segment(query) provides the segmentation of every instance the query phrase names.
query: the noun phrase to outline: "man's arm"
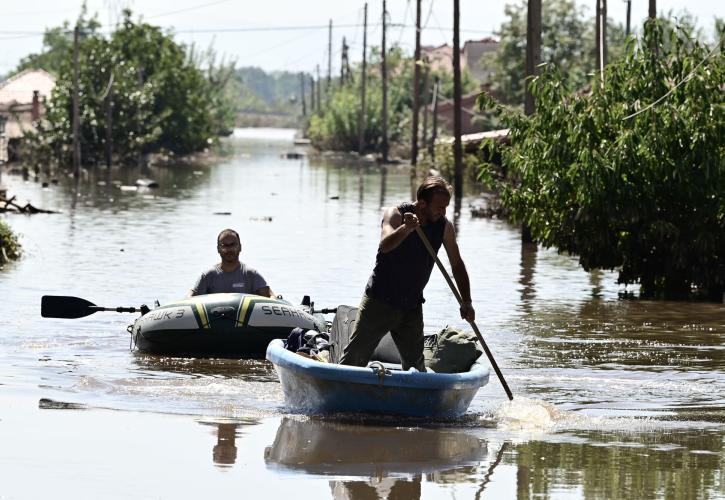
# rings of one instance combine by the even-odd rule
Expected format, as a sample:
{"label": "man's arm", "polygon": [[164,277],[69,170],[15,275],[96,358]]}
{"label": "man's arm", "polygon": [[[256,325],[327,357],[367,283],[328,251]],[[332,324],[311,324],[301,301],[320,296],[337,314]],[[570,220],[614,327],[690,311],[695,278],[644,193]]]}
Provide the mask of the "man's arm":
{"label": "man's arm", "polygon": [[470,282],[466,267],[461,257],[459,248],[456,241],[455,230],[451,222],[446,220],[446,225],[444,233],[443,244],[446,250],[452,269],[453,276],[456,282],[458,290],[461,296],[462,300],[460,311],[462,318],[470,322],[475,321],[475,311],[472,305],[470,290]]}
{"label": "man's arm", "polygon": [[255,290],[255,294],[258,295],[271,298],[276,298],[276,296],[269,286],[265,286]]}
{"label": "man's arm", "polygon": [[416,215],[412,213],[407,213],[402,216],[396,207],[390,207],[385,210],[382,223],[381,234],[381,240],[378,248],[384,253],[388,253],[398,247],[420,224]]}

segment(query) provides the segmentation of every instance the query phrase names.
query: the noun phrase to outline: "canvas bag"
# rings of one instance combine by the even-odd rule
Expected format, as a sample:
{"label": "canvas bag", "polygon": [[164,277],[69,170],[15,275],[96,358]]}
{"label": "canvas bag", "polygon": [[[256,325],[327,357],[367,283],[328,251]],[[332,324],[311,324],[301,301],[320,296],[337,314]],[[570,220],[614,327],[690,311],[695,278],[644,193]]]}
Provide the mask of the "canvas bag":
{"label": "canvas bag", "polygon": [[483,352],[474,333],[446,326],[442,331],[435,335],[426,338],[424,350],[425,365],[438,373],[461,373],[469,370],[473,364]]}

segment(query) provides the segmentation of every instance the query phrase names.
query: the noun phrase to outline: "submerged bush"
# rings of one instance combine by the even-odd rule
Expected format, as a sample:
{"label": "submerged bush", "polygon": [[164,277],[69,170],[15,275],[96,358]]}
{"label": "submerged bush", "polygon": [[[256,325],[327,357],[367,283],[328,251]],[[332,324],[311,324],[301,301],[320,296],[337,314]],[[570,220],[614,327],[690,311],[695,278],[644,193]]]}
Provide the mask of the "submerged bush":
{"label": "submerged bush", "polygon": [[21,251],[21,247],[16,235],[13,232],[9,225],[0,219],[0,264],[19,258]]}

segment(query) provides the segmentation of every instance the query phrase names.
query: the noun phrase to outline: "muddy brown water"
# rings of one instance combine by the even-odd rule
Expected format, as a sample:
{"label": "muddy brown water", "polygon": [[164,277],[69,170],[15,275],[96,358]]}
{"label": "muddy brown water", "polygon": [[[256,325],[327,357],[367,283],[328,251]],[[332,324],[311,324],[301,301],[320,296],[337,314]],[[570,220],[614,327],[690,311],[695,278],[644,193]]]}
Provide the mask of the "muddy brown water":
{"label": "muddy brown water", "polygon": [[[725,310],[722,304],[622,300],[613,273],[584,273],[573,259],[542,248],[521,247],[518,229],[502,221],[471,218],[469,206],[481,196],[469,189],[456,220],[461,251],[469,271],[478,321],[516,397],[510,404],[495,377],[478,394],[464,418],[427,423],[397,419],[311,418],[287,412],[274,369],[262,360],[195,360],[152,357],[130,350],[126,326],[134,316],[103,312],[78,320],[52,320],[39,317],[42,294],[77,295],[106,306],[135,306],[182,297],[199,272],[215,261],[215,236],[221,228],[234,227],[243,237],[242,259],[260,269],[274,290],[294,302],[309,294],[319,308],[358,302],[374,260],[381,207],[409,199],[408,171],[356,165],[343,159],[283,159],[280,154],[293,150],[290,130],[240,130],[224,146],[225,155],[214,163],[107,172],[102,168],[84,175],[78,187],[64,176],[44,189],[40,182],[4,172],[2,182],[21,200],[62,214],[4,217],[21,236],[26,256],[0,270],[0,498],[182,498],[255,497],[313,499],[520,498],[725,498]],[[434,270],[424,304],[426,331],[435,332],[448,324],[464,327],[444,279]],[[158,180],[158,190],[131,189],[138,177]]]}

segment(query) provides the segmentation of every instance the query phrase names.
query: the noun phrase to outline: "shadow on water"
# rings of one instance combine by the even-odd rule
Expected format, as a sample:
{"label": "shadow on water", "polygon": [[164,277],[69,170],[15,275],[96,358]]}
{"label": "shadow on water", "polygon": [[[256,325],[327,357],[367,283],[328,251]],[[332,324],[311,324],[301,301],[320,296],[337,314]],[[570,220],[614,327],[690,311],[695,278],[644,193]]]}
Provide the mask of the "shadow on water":
{"label": "shadow on water", "polygon": [[239,378],[247,381],[268,382],[276,382],[277,378],[271,363],[256,359],[193,358],[164,357],[146,354],[134,351],[134,361],[139,370],[150,373],[156,372],[195,376],[204,376],[220,378]]}

